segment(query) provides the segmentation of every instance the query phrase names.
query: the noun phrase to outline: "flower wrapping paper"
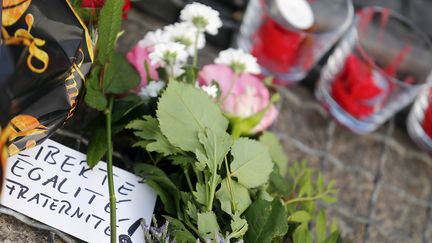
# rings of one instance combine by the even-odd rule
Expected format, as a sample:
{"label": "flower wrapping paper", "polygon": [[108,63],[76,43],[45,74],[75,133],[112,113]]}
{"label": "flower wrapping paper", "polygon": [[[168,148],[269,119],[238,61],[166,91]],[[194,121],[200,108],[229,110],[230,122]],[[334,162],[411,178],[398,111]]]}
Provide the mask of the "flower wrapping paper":
{"label": "flower wrapping paper", "polygon": [[67,0],[2,0],[2,17],[0,53],[0,125],[2,129],[0,135],[0,149],[4,163],[6,150],[12,155],[27,148],[33,147],[41,142],[72,117],[85,85],[85,77],[91,68],[93,57],[92,45],[88,31]]}

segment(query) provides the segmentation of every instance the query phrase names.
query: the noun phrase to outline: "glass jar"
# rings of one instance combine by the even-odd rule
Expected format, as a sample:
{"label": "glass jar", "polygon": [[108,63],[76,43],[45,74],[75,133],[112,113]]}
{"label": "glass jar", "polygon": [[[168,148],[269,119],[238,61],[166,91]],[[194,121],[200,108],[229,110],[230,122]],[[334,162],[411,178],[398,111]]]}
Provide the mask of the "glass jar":
{"label": "glass jar", "polygon": [[[254,55],[257,59],[262,69],[264,75],[273,76],[277,84],[286,85],[301,81],[319,61],[334,45],[346,31],[353,22],[354,12],[351,0],[302,0],[310,6],[304,6],[303,11],[310,10],[313,20],[311,27],[303,26],[308,19],[301,19],[304,14],[297,13],[291,9],[284,9],[285,4],[289,2],[299,2],[300,0],[251,0],[248,5],[237,41],[238,47]],[[295,25],[290,17],[292,15],[297,15],[292,18],[300,18]],[[302,27],[308,29],[299,29]]]}
{"label": "glass jar", "polygon": [[320,78],[316,88],[316,97],[338,122],[355,132],[361,134],[372,132],[396,113],[411,103],[430,80],[430,73],[432,69],[432,46],[427,36],[412,23],[400,15],[386,8],[368,7],[359,11],[355,22],[337,46],[322,69]]}
{"label": "glass jar", "polygon": [[407,122],[407,126],[408,132],[413,140],[422,148],[426,151],[432,154],[432,89],[429,88],[422,92],[413,107],[409,115]]}

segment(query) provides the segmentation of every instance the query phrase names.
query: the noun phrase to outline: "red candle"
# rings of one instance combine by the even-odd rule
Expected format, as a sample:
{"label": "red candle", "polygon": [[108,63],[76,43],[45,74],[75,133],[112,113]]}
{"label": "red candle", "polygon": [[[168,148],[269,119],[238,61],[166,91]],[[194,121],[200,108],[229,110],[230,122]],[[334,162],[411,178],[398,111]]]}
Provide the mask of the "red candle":
{"label": "red candle", "polygon": [[285,29],[272,19],[269,17],[265,17],[263,23],[253,37],[253,44],[252,53],[257,59],[259,64],[272,71],[279,72],[287,72],[296,62],[299,50],[304,38],[301,34]]}
{"label": "red candle", "polygon": [[347,59],[343,70],[336,78],[332,85],[332,93],[333,97],[344,110],[357,118],[365,118],[371,115],[384,104],[386,97],[386,90],[385,85],[380,84],[379,80],[375,80],[373,70],[371,64],[365,62],[356,56],[351,54]]}
{"label": "red candle", "polygon": [[429,137],[432,138],[432,107],[431,103],[432,93],[429,93],[429,105],[425,112],[425,116],[422,125],[424,130]]}

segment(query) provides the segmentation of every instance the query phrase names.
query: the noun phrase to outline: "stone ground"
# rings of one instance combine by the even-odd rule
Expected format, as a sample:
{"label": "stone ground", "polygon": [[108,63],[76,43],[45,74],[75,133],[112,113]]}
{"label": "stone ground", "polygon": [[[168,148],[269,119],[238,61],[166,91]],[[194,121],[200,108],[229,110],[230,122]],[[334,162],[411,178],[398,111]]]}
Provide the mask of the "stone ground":
{"label": "stone ground", "polygon": [[[280,90],[283,99],[280,117],[274,128],[282,140],[291,161],[307,159],[312,166],[323,171],[327,179],[335,178],[340,189],[338,205],[326,206],[328,213],[338,218],[343,235],[347,242],[380,243],[423,243],[432,242],[432,159],[413,144],[404,130],[391,121],[374,133],[362,136],[356,135],[336,124],[319,105],[308,88],[299,85]],[[5,208],[0,208],[0,242],[75,242],[76,240],[46,226]],[[165,23],[145,17],[133,10],[125,27],[127,37],[121,40],[120,48],[122,52],[126,52],[143,36],[146,31],[160,27]],[[89,121],[89,117],[83,112],[71,121],[72,125],[58,132],[53,138],[73,148],[82,150],[87,140],[81,136],[82,129]],[[202,63],[209,63],[214,57],[217,49],[209,47],[201,53]]]}

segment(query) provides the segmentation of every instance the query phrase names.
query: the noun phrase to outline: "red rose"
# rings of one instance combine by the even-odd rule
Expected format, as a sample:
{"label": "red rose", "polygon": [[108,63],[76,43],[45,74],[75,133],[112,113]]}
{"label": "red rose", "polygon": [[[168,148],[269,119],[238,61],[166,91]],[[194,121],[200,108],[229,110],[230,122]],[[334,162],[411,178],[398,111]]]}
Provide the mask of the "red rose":
{"label": "red rose", "polygon": [[332,93],[333,97],[346,112],[357,118],[364,118],[371,115],[384,104],[386,96],[386,89],[382,85],[378,85],[378,81],[374,79],[373,70],[370,64],[364,62],[359,58],[352,54],[347,58],[344,69],[342,71],[336,78],[332,85]]}
{"label": "red rose", "polygon": [[[105,0],[82,0],[82,8],[92,8],[90,9],[102,8],[105,2]],[[128,17],[126,12],[130,10],[131,6],[130,0],[125,0],[125,2],[122,11],[123,9],[123,18],[126,19]]]}
{"label": "red rose", "polygon": [[301,34],[287,30],[270,18],[266,18],[261,26],[253,37],[253,44],[252,53],[257,59],[259,64],[272,71],[281,72],[287,72],[296,63],[299,50],[304,38]]}

